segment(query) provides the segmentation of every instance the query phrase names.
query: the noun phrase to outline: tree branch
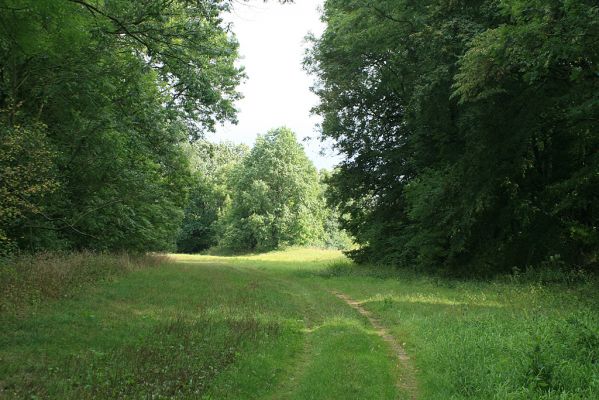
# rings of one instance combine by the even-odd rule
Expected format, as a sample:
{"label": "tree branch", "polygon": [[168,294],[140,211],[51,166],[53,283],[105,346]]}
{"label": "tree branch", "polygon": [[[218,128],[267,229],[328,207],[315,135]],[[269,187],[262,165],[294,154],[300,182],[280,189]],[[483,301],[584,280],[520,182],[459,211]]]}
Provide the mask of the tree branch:
{"label": "tree branch", "polygon": [[82,0],[66,0],[80,5],[81,5],[88,9],[92,15],[98,14],[114,22],[118,26],[122,29],[123,33],[129,36],[144,46],[148,49],[148,50],[152,48],[146,42],[130,31],[124,23],[115,17],[111,15],[104,12],[98,8]]}
{"label": "tree branch", "polygon": [[373,5],[370,5],[370,8],[374,10],[382,17],[391,21],[402,24],[406,24],[410,26],[413,30],[415,26],[413,22],[408,20],[401,20],[396,18],[389,15],[379,8]]}

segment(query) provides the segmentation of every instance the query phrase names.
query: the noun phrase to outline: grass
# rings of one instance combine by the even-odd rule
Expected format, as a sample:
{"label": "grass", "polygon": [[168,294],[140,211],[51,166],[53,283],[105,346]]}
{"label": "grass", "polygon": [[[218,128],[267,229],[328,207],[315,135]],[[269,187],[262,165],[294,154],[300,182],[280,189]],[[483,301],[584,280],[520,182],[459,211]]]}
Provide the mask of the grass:
{"label": "grass", "polygon": [[394,336],[403,340],[417,367],[422,399],[599,399],[599,295],[597,281],[589,277],[575,281],[568,277],[548,280],[546,274],[530,275],[522,279],[500,279],[489,282],[464,281],[418,276],[406,272],[382,273],[377,269],[359,268],[347,263],[339,263],[320,274],[333,286],[358,299],[390,328]]}
{"label": "grass", "polygon": [[136,270],[153,267],[167,262],[166,257],[158,255],[130,255],[126,253],[117,254],[95,253],[83,251],[75,253],[38,253],[34,255],[25,255],[12,259],[0,259],[0,309],[0,313],[25,313],[34,309],[42,303],[47,301],[71,296],[77,292],[97,283],[110,280]]}
{"label": "grass", "polygon": [[[588,277],[562,283],[525,277],[488,282],[458,281],[354,266],[333,250],[297,249],[240,257],[173,255],[150,268],[118,268],[99,279],[61,279],[68,284],[47,295],[41,288],[21,293],[36,293],[34,305],[16,307],[14,298],[0,313],[0,398],[92,399],[97,398],[288,399],[403,399],[395,386],[402,371],[386,344],[363,317],[329,292],[337,289],[360,301],[405,346],[416,367],[420,399],[599,399],[599,301],[596,281]],[[22,281],[32,281],[31,272],[20,271],[19,280],[14,273],[2,275],[1,286],[11,282],[11,299],[20,288],[39,287]]]}

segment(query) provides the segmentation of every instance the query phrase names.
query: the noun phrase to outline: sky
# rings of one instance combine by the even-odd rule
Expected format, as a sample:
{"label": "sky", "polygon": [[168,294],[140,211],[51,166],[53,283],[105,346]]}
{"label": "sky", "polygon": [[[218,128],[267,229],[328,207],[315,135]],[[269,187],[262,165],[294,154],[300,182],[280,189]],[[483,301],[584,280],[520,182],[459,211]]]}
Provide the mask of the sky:
{"label": "sky", "polygon": [[[232,22],[234,31],[240,44],[240,64],[244,66],[248,79],[238,88],[245,98],[237,102],[239,124],[235,125],[227,124],[218,128],[215,134],[208,135],[208,139],[215,141],[229,140],[238,143],[253,145],[256,136],[277,127],[286,126],[294,131],[303,145],[309,158],[313,161],[317,168],[331,169],[339,160],[333,150],[319,141],[316,125],[321,119],[317,116],[310,115],[310,109],[318,103],[318,98],[310,90],[315,78],[303,72],[302,63],[307,46],[305,36],[310,32],[318,36],[322,33],[324,26],[320,20],[319,8],[323,4],[323,0],[298,0],[293,4],[282,5],[273,0],[265,3],[260,0],[252,0],[248,2],[235,2],[233,11],[225,17],[225,21]],[[324,148],[325,154],[320,154]]]}

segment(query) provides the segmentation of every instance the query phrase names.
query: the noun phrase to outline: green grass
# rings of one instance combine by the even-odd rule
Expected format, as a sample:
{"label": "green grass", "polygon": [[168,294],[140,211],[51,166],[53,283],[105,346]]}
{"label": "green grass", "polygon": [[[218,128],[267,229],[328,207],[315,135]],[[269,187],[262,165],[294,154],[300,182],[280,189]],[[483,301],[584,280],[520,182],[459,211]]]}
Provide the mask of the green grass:
{"label": "green grass", "polygon": [[114,275],[95,285],[86,281],[68,296],[43,299],[17,313],[7,307],[0,315],[0,398],[40,398],[63,399],[114,398],[266,399],[402,399],[396,385],[401,372],[386,343],[373,330],[367,320],[329,292],[336,289],[360,301],[405,346],[417,369],[419,399],[599,399],[599,307],[597,283],[589,278],[567,285],[523,280],[483,282],[455,281],[353,266],[337,252],[313,249],[291,249],[284,251],[236,257],[174,255],[163,265]]}
{"label": "green grass", "polygon": [[359,300],[388,326],[395,337],[403,341],[417,368],[421,398],[429,399],[599,399],[599,285],[590,277],[569,284],[539,282],[532,279],[497,280],[489,282],[464,281],[418,276],[407,272],[395,271],[391,273],[369,268],[360,268],[347,263],[339,263],[320,274],[328,281],[326,285],[341,290]]}

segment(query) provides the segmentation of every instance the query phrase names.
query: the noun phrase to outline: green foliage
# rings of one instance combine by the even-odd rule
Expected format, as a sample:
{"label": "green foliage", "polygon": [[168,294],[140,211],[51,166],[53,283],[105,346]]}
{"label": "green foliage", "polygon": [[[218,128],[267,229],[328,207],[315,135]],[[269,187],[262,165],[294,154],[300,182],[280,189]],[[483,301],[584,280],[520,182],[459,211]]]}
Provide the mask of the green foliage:
{"label": "green foliage", "polygon": [[347,157],[331,179],[331,201],[339,207],[344,227],[357,239],[360,249],[352,253],[354,258],[463,273],[492,273],[516,266],[539,265],[557,255],[566,265],[595,268],[599,252],[598,182],[599,114],[599,49],[599,9],[594,1],[479,0],[474,2],[434,0],[423,2],[380,0],[366,2],[329,0],[325,4],[323,18],[328,27],[306,58],[306,68],[320,78],[315,90],[322,100],[316,111],[323,116],[322,135],[335,141],[338,149]]}
{"label": "green foliage", "polygon": [[[228,1],[213,0],[139,1],[121,0],[106,2],[78,0],[0,0],[0,138],[3,154],[1,159],[0,254],[13,249],[83,248],[109,250],[128,249],[138,251],[171,249],[183,216],[189,175],[188,163],[183,144],[214,128],[216,122],[234,119],[233,101],[239,98],[235,88],[243,74],[234,64],[238,46],[219,16],[230,7]],[[18,156],[26,150],[27,157]]]}
{"label": "green foliage", "polygon": [[24,222],[32,215],[43,213],[43,205],[45,198],[57,189],[56,172],[54,168],[55,153],[49,145],[44,125],[39,124],[31,126],[12,126],[0,125],[0,189],[0,256],[5,256],[14,250],[16,243],[15,239],[32,227],[28,227]]}
{"label": "green foliage", "polygon": [[284,127],[271,131],[263,136],[259,136],[254,147],[232,175],[232,194],[231,205],[226,216],[227,224],[222,241],[223,246],[237,250],[269,250],[284,245],[307,245],[321,242],[325,234],[323,226],[325,212],[321,188],[316,170],[305,154],[294,133]]}
{"label": "green foliage", "polygon": [[191,145],[188,151],[192,169],[193,180],[182,226],[177,243],[178,251],[192,253],[210,249],[221,252],[232,252],[275,249],[280,247],[298,245],[315,245],[330,248],[347,248],[352,244],[347,234],[339,228],[338,213],[334,207],[328,207],[324,198],[330,173],[326,171],[317,172],[293,133],[285,128],[280,128],[258,138],[256,145],[251,151],[247,146],[228,143],[211,143],[207,141],[200,141]]}
{"label": "green foliage", "polygon": [[224,143],[216,144],[205,141],[200,141],[190,146],[193,179],[182,225],[177,244],[178,251],[188,253],[198,252],[217,245],[224,229],[223,224],[223,217],[230,202],[231,192],[230,176],[232,171],[249,151],[246,145],[235,145],[231,143]]}
{"label": "green foliage", "polygon": [[319,170],[319,177],[323,199],[324,217],[323,225],[324,233],[324,246],[327,248],[332,248],[340,250],[349,249],[353,244],[351,238],[345,230],[341,229],[340,224],[341,215],[336,205],[327,200],[327,195],[330,193],[329,182],[332,176],[331,172],[325,169]]}

